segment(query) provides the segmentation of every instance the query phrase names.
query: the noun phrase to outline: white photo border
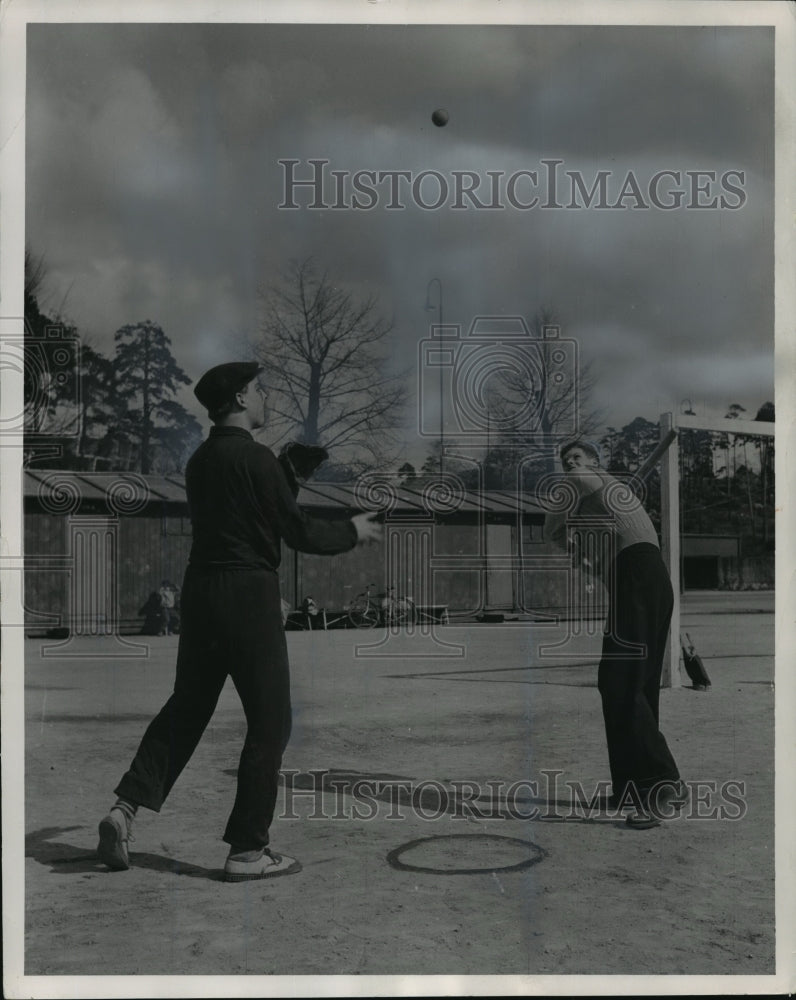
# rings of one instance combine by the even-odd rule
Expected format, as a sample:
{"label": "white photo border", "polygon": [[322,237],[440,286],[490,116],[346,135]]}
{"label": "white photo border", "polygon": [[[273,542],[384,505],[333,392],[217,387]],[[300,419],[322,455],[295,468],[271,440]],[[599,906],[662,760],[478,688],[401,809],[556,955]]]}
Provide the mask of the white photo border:
{"label": "white photo border", "polygon": [[[777,502],[776,603],[776,764],[777,834],[776,869],[777,973],[773,976],[413,976],[247,977],[139,976],[36,977],[24,975],[24,906],[23,629],[2,629],[3,938],[5,991],[8,997],[197,997],[431,995],[535,995],[785,993],[794,990],[794,842],[796,838],[796,798],[793,793],[796,694],[794,624],[796,601],[796,520],[793,509],[796,492],[796,396],[793,377],[796,370],[794,221],[796,209],[796,158],[794,154],[794,107],[796,95],[796,7],[779,2],[668,2],[653,0],[601,2],[496,0],[473,2],[434,0],[334,0],[213,3],[208,0],[148,0],[117,2],[110,0],[5,0],[0,9],[0,191],[0,313],[5,324],[22,315],[25,160],[25,33],[27,24],[50,22],[194,22],[426,24],[769,25],[776,28],[776,260],[775,265],[776,401],[780,440],[776,452]],[[22,607],[21,575],[13,560],[22,558],[22,441],[6,440],[0,454],[0,524],[5,562],[0,578],[5,614],[17,620]],[[22,386],[18,372],[0,371],[0,413],[21,412]]]}

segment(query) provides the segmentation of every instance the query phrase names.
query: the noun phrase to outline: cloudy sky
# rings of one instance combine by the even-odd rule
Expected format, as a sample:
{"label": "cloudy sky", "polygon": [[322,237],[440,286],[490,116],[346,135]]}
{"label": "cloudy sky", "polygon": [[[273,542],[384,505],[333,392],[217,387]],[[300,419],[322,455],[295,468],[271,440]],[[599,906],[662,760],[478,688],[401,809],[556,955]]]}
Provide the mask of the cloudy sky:
{"label": "cloudy sky", "polygon": [[[281,25],[56,25],[28,26],[26,224],[28,246],[47,260],[49,307],[61,307],[93,344],[111,355],[115,329],[146,317],[162,324],[182,366],[194,380],[209,366],[237,355],[237,337],[258,328],[259,293],[290,260],[312,256],[355,294],[373,293],[394,325],[390,346],[397,365],[412,360],[436,313],[425,310],[430,279],[441,282],[445,322],[468,326],[475,315],[529,315],[542,305],[551,307],[598,377],[592,403],[605,409],[605,423],[619,427],[639,415],[651,419],[689,399],[697,413],[721,417],[733,401],[754,412],[773,395],[773,29],[763,28],[513,26],[509,27]],[[295,176],[310,177],[309,159],[329,160],[327,170],[437,171],[446,179],[470,170],[480,179],[479,199],[489,202],[489,172],[503,176],[499,210],[454,209],[452,195],[435,211],[418,206],[408,186],[401,187],[401,209],[390,209],[387,183],[370,210],[354,210],[349,189],[342,209],[308,209],[311,191],[297,192],[298,211],[284,210],[284,159],[299,160]],[[570,208],[568,171],[580,174],[589,188],[600,171],[608,171],[606,203],[615,203],[630,171],[647,206],[651,179],[661,171],[681,172],[661,182],[661,197],[686,190],[679,209],[644,207],[632,190],[618,208]],[[517,182],[514,201],[550,200],[562,208],[516,208],[505,197],[505,179],[518,171],[537,171],[538,187],[526,176]],[[542,160],[560,159],[559,188],[551,198]],[[694,195],[687,171],[715,171]],[[447,127],[435,128],[429,116],[439,106],[451,113]],[[421,187],[420,201],[433,202],[439,191],[432,177]],[[406,413],[408,452],[413,453],[414,399]],[[182,401],[199,414],[189,389]],[[728,172],[736,193],[720,186]],[[325,198],[335,202],[331,179]]]}

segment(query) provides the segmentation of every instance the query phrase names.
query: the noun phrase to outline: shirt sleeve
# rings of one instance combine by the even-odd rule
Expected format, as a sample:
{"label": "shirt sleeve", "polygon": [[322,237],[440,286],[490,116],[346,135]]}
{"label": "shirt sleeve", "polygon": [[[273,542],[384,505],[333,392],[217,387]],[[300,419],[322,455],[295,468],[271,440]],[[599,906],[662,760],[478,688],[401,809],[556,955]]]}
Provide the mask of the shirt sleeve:
{"label": "shirt sleeve", "polygon": [[263,448],[261,471],[265,480],[264,491],[269,497],[274,526],[279,535],[291,549],[310,554],[329,555],[350,550],[357,544],[356,528],[351,520],[329,520],[309,516],[299,507],[281,464],[269,449]]}

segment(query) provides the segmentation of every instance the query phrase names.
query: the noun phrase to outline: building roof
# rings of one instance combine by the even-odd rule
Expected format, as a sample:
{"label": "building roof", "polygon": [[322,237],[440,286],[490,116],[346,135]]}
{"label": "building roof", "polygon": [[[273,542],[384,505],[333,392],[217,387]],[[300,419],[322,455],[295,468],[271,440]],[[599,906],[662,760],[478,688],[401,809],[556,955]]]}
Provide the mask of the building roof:
{"label": "building roof", "polygon": [[38,498],[44,507],[54,513],[68,513],[79,501],[104,502],[116,513],[134,513],[152,502],[168,502],[185,504],[186,500],[184,476],[145,475],[131,472],[95,472],[28,468],[24,471],[23,488],[25,498]]}
{"label": "building roof", "polygon": [[[455,514],[510,518],[519,515],[540,515],[544,510],[531,495],[517,495],[509,491],[466,491],[459,494],[442,493],[432,486],[412,488],[381,484],[374,480],[370,491],[356,484],[313,482],[300,487],[298,504],[306,510],[351,512],[366,509],[383,509],[388,502],[391,513],[407,516],[429,517],[429,511],[442,517]],[[38,499],[44,508],[52,513],[70,513],[81,500],[106,503],[112,512],[132,514],[144,509],[149,503],[186,504],[185,477],[122,472],[80,472],[31,468],[24,471],[24,494],[26,498]]]}

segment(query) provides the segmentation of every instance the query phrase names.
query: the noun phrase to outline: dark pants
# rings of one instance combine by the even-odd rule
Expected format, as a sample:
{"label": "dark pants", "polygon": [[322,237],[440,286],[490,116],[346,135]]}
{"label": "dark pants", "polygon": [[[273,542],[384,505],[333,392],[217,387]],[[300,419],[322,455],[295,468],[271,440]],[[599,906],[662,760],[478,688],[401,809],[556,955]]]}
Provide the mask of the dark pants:
{"label": "dark pants", "polygon": [[236,797],[223,840],[246,850],[267,845],[275,806],[282,755],[290,736],[291,718],[288,658],[281,618],[280,597],[277,573],[268,571],[204,571],[188,569],[182,594],[182,616],[174,693],[147,729],[132,764],[115,790],[117,795],[158,812],[174,784],[193,753],[213,713],[228,674],[232,679],[242,702],[248,729],[239,764]]}
{"label": "dark pants", "polygon": [[622,797],[631,781],[640,789],[648,788],[660,781],[679,779],[678,769],[659,726],[659,701],[662,666],[673,607],[673,591],[660,551],[653,544],[641,543],[620,551],[606,582],[609,593],[609,611],[598,674],[598,687],[601,695],[614,795]]}

